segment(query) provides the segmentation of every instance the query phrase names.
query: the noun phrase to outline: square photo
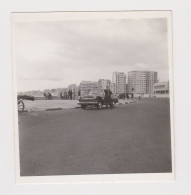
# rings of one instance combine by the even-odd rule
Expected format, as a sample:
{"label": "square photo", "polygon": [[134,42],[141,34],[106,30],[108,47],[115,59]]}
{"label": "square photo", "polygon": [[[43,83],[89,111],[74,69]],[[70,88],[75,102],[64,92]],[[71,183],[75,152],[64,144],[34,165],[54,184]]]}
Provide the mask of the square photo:
{"label": "square photo", "polygon": [[12,47],[14,102],[15,148],[16,177],[18,182],[26,182],[109,181],[131,181],[138,180],[142,181],[169,180],[174,180],[174,159],[173,106],[172,44],[172,27],[170,11],[120,11],[118,12],[71,12],[29,13],[12,13]]}

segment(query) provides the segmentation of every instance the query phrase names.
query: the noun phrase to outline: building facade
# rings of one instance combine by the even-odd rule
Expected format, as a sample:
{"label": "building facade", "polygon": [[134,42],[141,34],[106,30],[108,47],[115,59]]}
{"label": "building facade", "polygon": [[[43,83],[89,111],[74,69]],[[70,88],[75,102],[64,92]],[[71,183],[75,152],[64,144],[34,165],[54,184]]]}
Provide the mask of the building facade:
{"label": "building facade", "polygon": [[128,72],[128,91],[129,93],[142,94],[152,94],[154,93],[153,88],[154,84],[158,82],[158,73],[153,71],[130,71],[132,72]]}
{"label": "building facade", "polygon": [[169,82],[167,81],[165,82],[161,82],[155,83],[153,88],[154,92],[154,94],[168,94],[169,92]]}
{"label": "building facade", "polygon": [[99,89],[103,89],[102,90],[106,89],[107,85],[110,89],[111,81],[109,80],[103,79],[99,79],[98,81],[98,85]]}
{"label": "building facade", "polygon": [[110,85],[110,89],[114,95],[115,91],[115,83],[111,83]]}
{"label": "building facade", "polygon": [[118,71],[114,72],[113,71],[112,78],[112,83],[114,83],[114,93],[119,94],[126,93],[126,77],[125,73],[121,72],[116,72]]}

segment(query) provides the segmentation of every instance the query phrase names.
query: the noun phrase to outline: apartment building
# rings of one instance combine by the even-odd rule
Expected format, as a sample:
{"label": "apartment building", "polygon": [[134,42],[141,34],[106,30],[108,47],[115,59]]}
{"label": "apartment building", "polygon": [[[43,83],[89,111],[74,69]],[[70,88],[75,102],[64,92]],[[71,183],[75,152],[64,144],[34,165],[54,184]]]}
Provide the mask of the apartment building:
{"label": "apartment building", "polygon": [[114,73],[113,71],[112,78],[112,83],[114,83],[114,93],[118,94],[125,93],[126,93],[126,77],[125,73],[121,72],[119,72],[115,71]]}
{"label": "apartment building", "polygon": [[128,72],[128,91],[129,93],[142,94],[152,94],[154,93],[153,88],[154,84],[158,82],[158,73],[153,71],[130,71],[132,72]]}
{"label": "apartment building", "polygon": [[115,71],[114,73],[113,71],[112,78],[112,83],[114,83],[114,93],[118,94],[122,93],[126,93],[126,77],[125,73],[121,72],[119,72]]}

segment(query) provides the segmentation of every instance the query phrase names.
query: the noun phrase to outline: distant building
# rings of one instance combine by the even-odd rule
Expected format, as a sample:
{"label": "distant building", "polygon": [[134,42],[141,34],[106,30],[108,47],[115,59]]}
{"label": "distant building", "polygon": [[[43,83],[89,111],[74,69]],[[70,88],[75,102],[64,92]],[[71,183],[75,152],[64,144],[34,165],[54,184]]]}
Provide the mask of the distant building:
{"label": "distant building", "polygon": [[28,91],[20,93],[20,94],[24,95],[35,96],[42,96],[43,95],[43,91],[37,90],[31,90],[33,91]]}
{"label": "distant building", "polygon": [[78,87],[79,90],[81,90],[81,95],[85,95],[89,94],[89,91],[93,89],[98,89],[98,83],[97,82],[87,81],[82,81]]}
{"label": "distant building", "polygon": [[45,88],[44,93],[50,93],[52,91],[50,89],[46,89]]}
{"label": "distant building", "polygon": [[63,94],[66,92],[68,92],[68,88],[58,88],[55,90],[59,93],[58,94],[62,93]]}
{"label": "distant building", "polygon": [[112,77],[112,83],[116,84],[114,86],[114,93],[118,94],[122,93],[126,93],[126,76],[123,72],[119,72],[115,71],[117,72],[113,72]]}
{"label": "distant building", "polygon": [[129,93],[130,93],[130,89],[129,84],[126,84],[126,92]]}
{"label": "distant building", "polygon": [[113,92],[111,93],[115,93],[115,83],[111,83],[110,86],[110,90]]}
{"label": "distant building", "polygon": [[103,89],[101,90],[106,89],[106,88],[108,85],[110,89],[110,87],[111,81],[109,80],[103,79],[99,79],[98,81],[98,85],[99,89]]}
{"label": "distant building", "polygon": [[128,92],[130,93],[134,92],[136,94],[152,94],[154,93],[153,88],[154,84],[158,82],[158,73],[153,71],[130,71],[132,72],[128,72]]}
{"label": "distant building", "polygon": [[153,88],[154,92],[154,94],[168,94],[169,92],[169,82],[167,81],[165,82],[161,82],[155,83]]}

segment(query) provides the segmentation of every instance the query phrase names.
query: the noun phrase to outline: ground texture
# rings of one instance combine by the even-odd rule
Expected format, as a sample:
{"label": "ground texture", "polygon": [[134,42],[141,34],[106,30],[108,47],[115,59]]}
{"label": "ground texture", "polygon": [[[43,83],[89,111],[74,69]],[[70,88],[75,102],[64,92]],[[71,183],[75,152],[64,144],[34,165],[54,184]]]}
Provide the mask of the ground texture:
{"label": "ground texture", "polygon": [[170,126],[170,119],[169,100],[163,99],[143,99],[132,104],[128,104],[120,105],[112,110],[108,109],[97,110],[92,107],[86,110],[78,109],[71,109],[56,111],[46,111],[30,112],[19,116],[19,132],[20,154],[20,162],[21,176],[36,176],[59,175],[99,174],[134,173],[152,173],[171,172],[171,149]]}

